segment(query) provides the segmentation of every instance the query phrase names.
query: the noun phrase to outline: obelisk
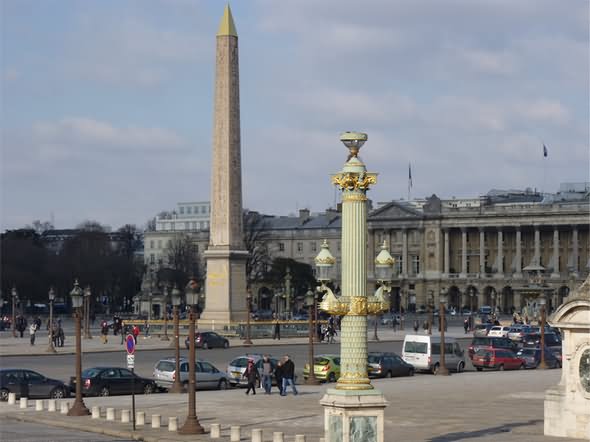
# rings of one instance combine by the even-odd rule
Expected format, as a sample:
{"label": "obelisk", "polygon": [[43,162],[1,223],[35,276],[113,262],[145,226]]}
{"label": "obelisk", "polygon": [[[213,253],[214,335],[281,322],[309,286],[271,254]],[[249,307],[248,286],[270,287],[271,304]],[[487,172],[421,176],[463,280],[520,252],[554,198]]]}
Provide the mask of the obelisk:
{"label": "obelisk", "polygon": [[204,254],[207,263],[206,296],[205,308],[201,318],[205,320],[215,320],[223,323],[244,320],[247,314],[246,305],[246,261],[249,253],[245,250],[243,237],[241,164],[238,45],[238,37],[229,5],[226,5],[216,39],[216,64],[212,162],[211,175],[211,196],[210,237],[208,249]]}

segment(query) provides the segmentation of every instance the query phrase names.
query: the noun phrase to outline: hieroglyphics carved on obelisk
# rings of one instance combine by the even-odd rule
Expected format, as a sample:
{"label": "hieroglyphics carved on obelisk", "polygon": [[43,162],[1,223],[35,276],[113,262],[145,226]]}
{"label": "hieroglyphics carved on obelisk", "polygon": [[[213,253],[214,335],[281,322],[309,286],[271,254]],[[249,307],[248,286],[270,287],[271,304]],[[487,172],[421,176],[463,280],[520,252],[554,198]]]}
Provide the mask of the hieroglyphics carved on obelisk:
{"label": "hieroglyphics carved on obelisk", "polygon": [[211,175],[211,201],[210,240],[208,249],[204,254],[207,264],[206,293],[206,304],[201,319],[226,322],[246,319],[246,262],[248,255],[243,242],[240,122],[238,48],[238,37],[229,5],[225,9],[217,35],[213,143],[213,149]]}

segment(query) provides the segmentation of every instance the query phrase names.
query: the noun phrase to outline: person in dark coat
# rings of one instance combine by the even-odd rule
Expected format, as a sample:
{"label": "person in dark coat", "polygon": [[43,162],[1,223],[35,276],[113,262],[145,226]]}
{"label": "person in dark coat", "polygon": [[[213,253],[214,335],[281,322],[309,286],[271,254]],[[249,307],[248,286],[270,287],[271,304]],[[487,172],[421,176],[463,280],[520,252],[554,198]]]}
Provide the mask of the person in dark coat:
{"label": "person in dark coat", "polygon": [[295,367],[293,362],[290,358],[289,355],[285,355],[283,365],[283,384],[281,396],[286,396],[287,392],[287,388],[290,384],[294,395],[299,394],[295,386],[294,379],[294,375]]}
{"label": "person in dark coat", "polygon": [[251,389],[254,396],[256,393],[256,386],[260,381],[260,376],[256,367],[253,360],[249,360],[246,369],[243,374],[243,377],[247,378],[247,387],[246,394],[248,395]]}
{"label": "person in dark coat", "polygon": [[282,384],[283,380],[283,372],[282,361],[278,361],[276,366],[274,370],[274,375],[276,380],[277,388],[279,389],[279,393],[282,394],[283,390]]}

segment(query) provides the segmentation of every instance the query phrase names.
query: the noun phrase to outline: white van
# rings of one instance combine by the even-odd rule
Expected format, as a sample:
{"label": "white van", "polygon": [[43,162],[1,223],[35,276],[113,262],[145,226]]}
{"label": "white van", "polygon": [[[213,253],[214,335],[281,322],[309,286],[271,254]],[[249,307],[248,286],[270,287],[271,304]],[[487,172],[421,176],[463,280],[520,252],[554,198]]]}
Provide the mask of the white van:
{"label": "white van", "polygon": [[[418,335],[406,335],[404,341],[402,353],[402,359],[406,362],[413,365],[416,371],[430,371],[437,375],[440,363],[440,336]],[[463,372],[465,366],[464,352],[461,348],[455,338],[445,337],[445,365],[449,371]]]}

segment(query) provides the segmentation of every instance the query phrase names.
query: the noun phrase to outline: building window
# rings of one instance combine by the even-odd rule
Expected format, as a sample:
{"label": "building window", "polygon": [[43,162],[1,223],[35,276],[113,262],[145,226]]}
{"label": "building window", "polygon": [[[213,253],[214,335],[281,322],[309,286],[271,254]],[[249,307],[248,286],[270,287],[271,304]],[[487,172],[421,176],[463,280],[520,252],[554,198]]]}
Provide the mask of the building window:
{"label": "building window", "polygon": [[317,243],[315,242],[311,242],[310,244],[310,248],[312,252],[316,252],[317,250]]}
{"label": "building window", "polygon": [[180,214],[184,214],[184,208],[182,205],[179,210],[180,210]]}
{"label": "building window", "polygon": [[184,228],[185,230],[189,230],[190,228],[190,224],[189,222],[185,222],[184,224]]}
{"label": "building window", "polygon": [[169,238],[167,241],[167,248],[169,248],[169,250],[172,246],[172,242]]}
{"label": "building window", "polygon": [[207,207],[205,206],[201,206],[201,213],[204,213],[202,214],[206,213],[207,209]]}
{"label": "building window", "polygon": [[154,240],[150,240],[150,249],[154,249]]}
{"label": "building window", "polygon": [[193,207],[189,206],[187,208],[187,214],[191,214],[192,212],[192,208]]}
{"label": "building window", "polygon": [[160,249],[162,248],[162,240],[158,240],[157,243],[157,248]]}
{"label": "building window", "polygon": [[155,263],[155,254],[151,253],[153,254],[150,254],[150,263],[153,264]]}
{"label": "building window", "polygon": [[420,273],[420,259],[419,255],[412,255],[411,260],[412,258],[412,274],[416,275]]}
{"label": "building window", "polygon": [[285,250],[285,244],[283,242],[279,242],[278,244],[278,248],[280,252],[284,252]]}
{"label": "building window", "polygon": [[302,242],[298,242],[297,245],[297,252],[301,253],[302,251],[303,253],[303,244]]}
{"label": "building window", "polygon": [[395,257],[394,255],[395,262],[394,266],[394,270],[396,274],[401,274],[402,272],[402,267],[403,259],[402,255],[396,255]]}

